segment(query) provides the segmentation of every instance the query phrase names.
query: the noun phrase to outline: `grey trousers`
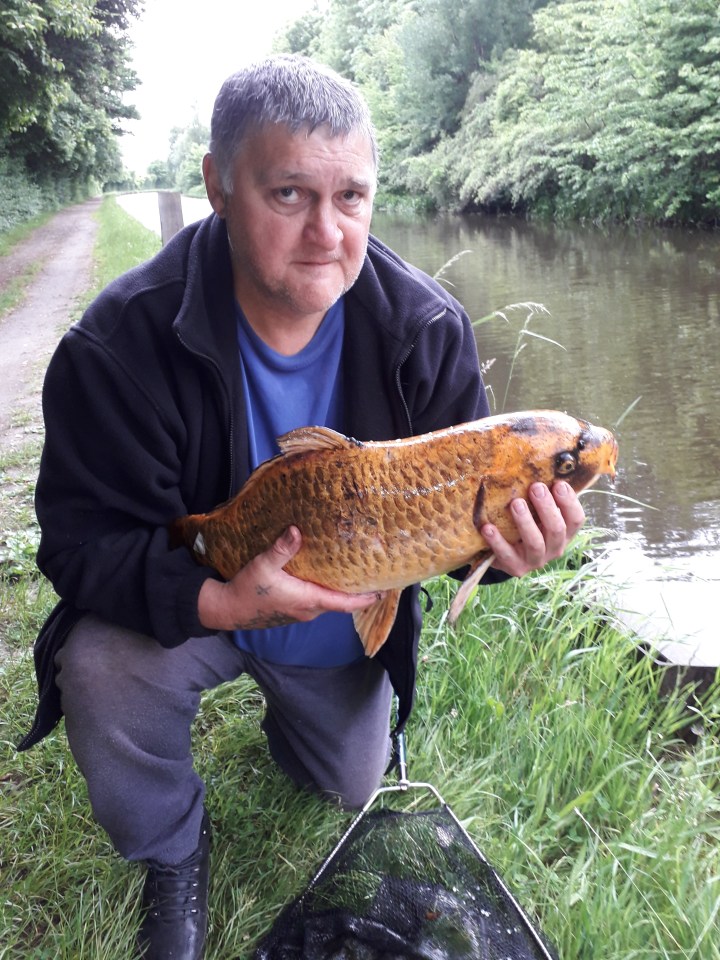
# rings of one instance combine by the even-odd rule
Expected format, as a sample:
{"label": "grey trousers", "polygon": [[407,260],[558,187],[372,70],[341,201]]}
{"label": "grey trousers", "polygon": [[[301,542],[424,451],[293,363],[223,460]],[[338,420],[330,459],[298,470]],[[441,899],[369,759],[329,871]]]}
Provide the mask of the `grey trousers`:
{"label": "grey trousers", "polygon": [[389,758],[391,687],[385,671],[375,660],[365,659],[347,666],[322,669],[268,664],[238,649],[226,634],[191,639],[173,649],[162,648],[155,640],[88,615],[77,624],[56,657],[57,678],[70,748],[87,784],[94,815],[122,856],[130,860],[153,859],[170,864],[178,863],[196,849],[206,790],[195,770],[191,752],[191,729],[203,692],[248,673],[266,697],[266,711],[263,727],[273,759],[297,784],[320,792],[348,807],[360,807],[380,782]]}

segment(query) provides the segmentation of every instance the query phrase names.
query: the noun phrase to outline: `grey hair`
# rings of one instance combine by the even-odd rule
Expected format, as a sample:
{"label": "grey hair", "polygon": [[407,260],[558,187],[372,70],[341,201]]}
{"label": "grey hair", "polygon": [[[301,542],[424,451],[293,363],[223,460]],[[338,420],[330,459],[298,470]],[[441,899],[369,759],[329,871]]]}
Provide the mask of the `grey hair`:
{"label": "grey hair", "polygon": [[309,134],[318,127],[326,126],[333,137],[358,132],[368,137],[375,167],[378,163],[378,149],[375,131],[366,101],[353,85],[334,71],[303,56],[283,54],[268,57],[242,69],[226,79],[217,95],[212,113],[210,149],[219,172],[224,192],[232,193],[232,165],[247,135],[269,124],[283,124],[294,134],[305,129]]}

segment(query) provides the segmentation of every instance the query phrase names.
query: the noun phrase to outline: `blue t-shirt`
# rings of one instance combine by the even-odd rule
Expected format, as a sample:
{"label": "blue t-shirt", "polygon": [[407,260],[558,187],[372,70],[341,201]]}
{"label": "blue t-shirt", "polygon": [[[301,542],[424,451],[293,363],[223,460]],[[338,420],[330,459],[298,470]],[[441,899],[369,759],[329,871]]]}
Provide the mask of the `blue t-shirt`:
{"label": "blue t-shirt", "polygon": [[[342,298],[328,312],[312,340],[298,353],[288,356],[277,353],[256,334],[238,306],[237,324],[243,387],[247,412],[250,456],[252,469],[280,452],[275,438],[301,426],[327,426],[342,432],[344,428],[343,392],[340,360],[344,333],[344,304]],[[338,666],[352,662],[363,655],[362,645],[354,628],[351,615],[329,612],[306,623],[298,623],[266,629],[234,631],[235,644],[259,658],[276,663],[320,667]]]}

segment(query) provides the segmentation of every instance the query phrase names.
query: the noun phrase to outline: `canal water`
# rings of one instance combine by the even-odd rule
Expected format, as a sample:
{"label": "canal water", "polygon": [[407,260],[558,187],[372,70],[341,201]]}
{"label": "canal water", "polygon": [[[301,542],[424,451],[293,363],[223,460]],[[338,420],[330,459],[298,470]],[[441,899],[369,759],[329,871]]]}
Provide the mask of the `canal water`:
{"label": "canal water", "polygon": [[[539,224],[514,219],[464,216],[407,217],[375,213],[372,231],[403,257],[441,280],[478,322],[476,337],[482,362],[492,361],[486,380],[495,412],[535,408],[556,408],[614,430],[621,449],[615,485],[603,479],[583,497],[590,524],[608,531],[608,569],[633,627],[653,639],[664,635],[669,656],[676,662],[720,663],[720,641],[715,606],[720,580],[720,233],[681,229]],[[128,210],[159,232],[155,194],[124,198]],[[206,201],[183,201],[185,222],[202,217],[210,209]]]}
{"label": "canal water", "polygon": [[[474,320],[500,310],[507,319],[497,316],[476,328],[480,359],[495,361],[486,377],[499,412],[537,407],[560,409],[613,429],[617,426],[621,455],[614,497],[596,497],[592,504],[593,518],[626,539],[636,541],[649,556],[674,561],[684,557],[704,570],[715,561],[720,575],[720,234],[686,231],[539,225],[516,220],[448,217],[418,223],[376,215],[373,231],[409,260],[434,275],[453,257],[458,257],[441,275]],[[510,305],[531,302],[544,306],[528,320],[531,309]]]}
{"label": "canal water", "polygon": [[[591,523],[610,532],[609,567],[618,586],[629,593],[622,597],[631,614],[653,619],[649,632],[686,646],[689,638],[703,641],[702,662],[720,663],[720,636],[715,608],[720,576],[720,234],[694,230],[538,224],[507,218],[442,216],[419,219],[376,214],[372,231],[407,259],[433,275],[438,273],[475,321],[498,313],[476,327],[480,359],[494,362],[486,377],[497,412],[542,407],[562,410],[614,430],[620,443],[619,471],[614,487],[602,480],[583,500]],[[675,661],[693,660],[692,651],[666,648]]]}

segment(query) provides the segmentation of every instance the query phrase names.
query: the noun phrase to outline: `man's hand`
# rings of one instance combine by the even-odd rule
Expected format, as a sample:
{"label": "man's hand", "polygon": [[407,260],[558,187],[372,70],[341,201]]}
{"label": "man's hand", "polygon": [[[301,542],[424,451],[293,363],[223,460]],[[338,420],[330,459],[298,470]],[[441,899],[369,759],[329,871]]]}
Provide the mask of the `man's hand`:
{"label": "man's hand", "polygon": [[334,611],[351,613],[369,606],[381,597],[378,593],[353,595],[329,589],[299,579],[285,572],[283,568],[299,550],[302,542],[300,531],[292,525],[268,550],[254,558],[230,580],[225,582],[209,579],[203,584],[198,599],[199,620],[206,628],[219,630],[260,629],[302,621],[310,621],[323,612]]}
{"label": "man's hand", "polygon": [[542,567],[549,561],[562,555],[568,544],[576,534],[585,520],[584,511],[574,490],[563,480],[554,484],[551,490],[543,483],[535,483],[530,487],[529,499],[537,516],[535,520],[525,500],[517,499],[512,502],[511,509],[514,521],[520,534],[520,541],[515,544],[508,543],[493,524],[485,524],[480,531],[495,554],[493,567],[512,576],[519,576]]}

